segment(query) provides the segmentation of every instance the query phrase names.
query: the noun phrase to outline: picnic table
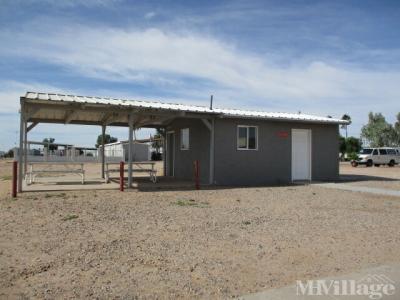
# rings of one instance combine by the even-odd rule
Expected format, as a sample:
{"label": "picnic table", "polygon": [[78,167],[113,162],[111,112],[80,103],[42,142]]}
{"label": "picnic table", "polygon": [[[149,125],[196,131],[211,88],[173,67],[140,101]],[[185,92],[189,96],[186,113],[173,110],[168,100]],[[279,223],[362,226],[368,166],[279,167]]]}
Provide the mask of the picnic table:
{"label": "picnic table", "polygon": [[[156,162],[151,162],[145,161],[147,162],[132,162],[133,167],[132,170],[134,172],[148,173],[149,175],[149,179],[154,183],[158,182],[157,181],[156,173],[158,171],[154,169],[155,163]],[[111,163],[106,163],[105,174],[105,182],[108,183],[110,182],[110,173],[113,173],[120,172],[120,163],[110,162]],[[127,172],[128,170],[127,168],[124,168],[124,172]],[[125,164],[125,167],[127,167],[128,164]]]}
{"label": "picnic table", "polygon": [[42,174],[51,174],[55,175],[60,174],[76,174],[81,176],[81,183],[84,184],[85,178],[84,163],[68,162],[32,162],[28,164],[28,172],[26,172],[25,181],[26,179],[27,184],[33,184],[37,175]]}

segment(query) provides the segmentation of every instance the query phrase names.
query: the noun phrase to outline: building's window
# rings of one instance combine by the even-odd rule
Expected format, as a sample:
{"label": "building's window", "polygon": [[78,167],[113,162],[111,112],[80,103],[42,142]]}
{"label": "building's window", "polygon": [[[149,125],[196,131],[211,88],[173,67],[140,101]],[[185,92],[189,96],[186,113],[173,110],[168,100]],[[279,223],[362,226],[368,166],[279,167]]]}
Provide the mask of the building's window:
{"label": "building's window", "polygon": [[240,150],[257,150],[258,146],[258,131],[256,126],[246,126],[240,125],[238,126],[237,139],[237,149]]}
{"label": "building's window", "polygon": [[238,148],[241,149],[246,149],[247,147],[247,127],[238,127]]}
{"label": "building's window", "polygon": [[189,128],[184,128],[186,129],[181,129],[181,150],[189,150]]}

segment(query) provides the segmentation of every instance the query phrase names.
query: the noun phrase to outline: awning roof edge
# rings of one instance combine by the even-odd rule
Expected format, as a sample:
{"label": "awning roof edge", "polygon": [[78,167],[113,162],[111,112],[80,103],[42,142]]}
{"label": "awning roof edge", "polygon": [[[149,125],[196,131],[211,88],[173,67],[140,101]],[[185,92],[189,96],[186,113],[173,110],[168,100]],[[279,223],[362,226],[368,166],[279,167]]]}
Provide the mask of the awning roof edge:
{"label": "awning roof edge", "polygon": [[[160,125],[164,122],[169,120],[168,113],[173,117],[183,116],[188,113],[199,117],[204,116],[204,118],[212,116],[227,118],[242,118],[264,120],[279,120],[284,121],[329,124],[350,124],[346,120],[303,114],[259,111],[232,109],[210,108],[205,106],[201,106],[138,100],[130,100],[84,96],[68,95],[49,93],[27,92],[26,95],[21,97],[21,104],[23,103],[33,107],[38,106],[47,107],[49,116],[51,112],[51,108],[60,109],[60,104],[65,111],[65,115],[63,116],[53,111],[53,118],[50,115],[48,121],[61,122],[66,120],[72,124],[76,123],[80,124],[93,122],[93,125],[100,124],[108,118],[116,118],[111,124],[125,126],[127,113],[132,112],[137,113],[143,119],[142,124],[152,124],[152,117],[155,125]],[[80,111],[82,116],[87,112],[87,120],[81,120],[75,115],[76,121],[72,116],[74,110]],[[33,111],[34,113],[30,118],[31,120],[44,121],[46,118],[39,118],[38,112]],[[95,108],[98,108],[97,115],[94,115]],[[89,118],[89,110],[92,114]]]}

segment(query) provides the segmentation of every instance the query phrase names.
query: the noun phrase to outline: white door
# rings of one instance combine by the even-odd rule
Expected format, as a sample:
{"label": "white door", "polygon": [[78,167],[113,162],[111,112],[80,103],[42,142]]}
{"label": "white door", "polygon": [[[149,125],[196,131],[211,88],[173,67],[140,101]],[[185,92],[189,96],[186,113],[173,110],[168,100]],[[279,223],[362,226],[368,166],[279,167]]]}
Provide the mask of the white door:
{"label": "white door", "polygon": [[292,180],[311,180],[311,130],[303,129],[292,129]]}

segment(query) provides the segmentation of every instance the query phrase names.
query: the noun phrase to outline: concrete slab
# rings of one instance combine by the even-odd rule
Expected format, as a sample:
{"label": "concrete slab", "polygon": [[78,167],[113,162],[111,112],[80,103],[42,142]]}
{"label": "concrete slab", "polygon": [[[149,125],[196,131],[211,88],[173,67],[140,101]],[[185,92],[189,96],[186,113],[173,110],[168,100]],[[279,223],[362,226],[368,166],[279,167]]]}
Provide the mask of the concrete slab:
{"label": "concrete slab", "polygon": [[327,188],[344,190],[356,192],[370,193],[379,195],[390,196],[400,197],[400,191],[387,189],[376,188],[360,186],[356,186],[347,184],[335,183],[319,183],[313,185]]}
{"label": "concrete slab", "polygon": [[[288,300],[292,299],[299,300],[306,300],[310,299],[319,300],[330,300],[334,299],[347,300],[372,299],[385,299],[389,300],[400,299],[400,264],[394,264],[390,265],[384,265],[373,268],[369,268],[350,274],[341,276],[324,278],[319,280],[324,280],[328,286],[332,282],[336,283],[344,280],[348,285],[348,295],[344,295],[335,294],[335,293],[332,287],[328,293],[322,293],[322,295],[303,295],[300,288],[298,291],[297,284],[281,288],[264,291],[239,297],[240,300]],[[381,285],[382,289],[382,293],[380,296],[378,291],[373,295],[372,293],[364,295],[349,295],[351,292],[350,286],[352,280],[357,285],[364,284],[370,287]],[[395,287],[389,291],[389,289],[383,290],[383,286],[390,287]],[[303,287],[308,281],[302,281]]]}
{"label": "concrete slab", "polygon": [[[34,184],[28,185],[23,181],[23,191],[28,192],[62,191],[94,190],[119,190],[119,178],[112,178],[109,183],[105,183],[104,179],[91,177],[91,178],[85,180],[85,184],[82,184],[72,176],[64,176],[60,179],[59,177],[49,178],[38,178]],[[143,176],[141,177],[134,177],[133,185],[133,190],[146,191],[171,190],[190,190],[195,188],[194,183],[190,181],[179,180],[172,178],[162,176],[158,178],[156,183],[151,182],[147,176]],[[125,178],[125,189],[127,188],[126,184],[127,182],[127,178]]]}

